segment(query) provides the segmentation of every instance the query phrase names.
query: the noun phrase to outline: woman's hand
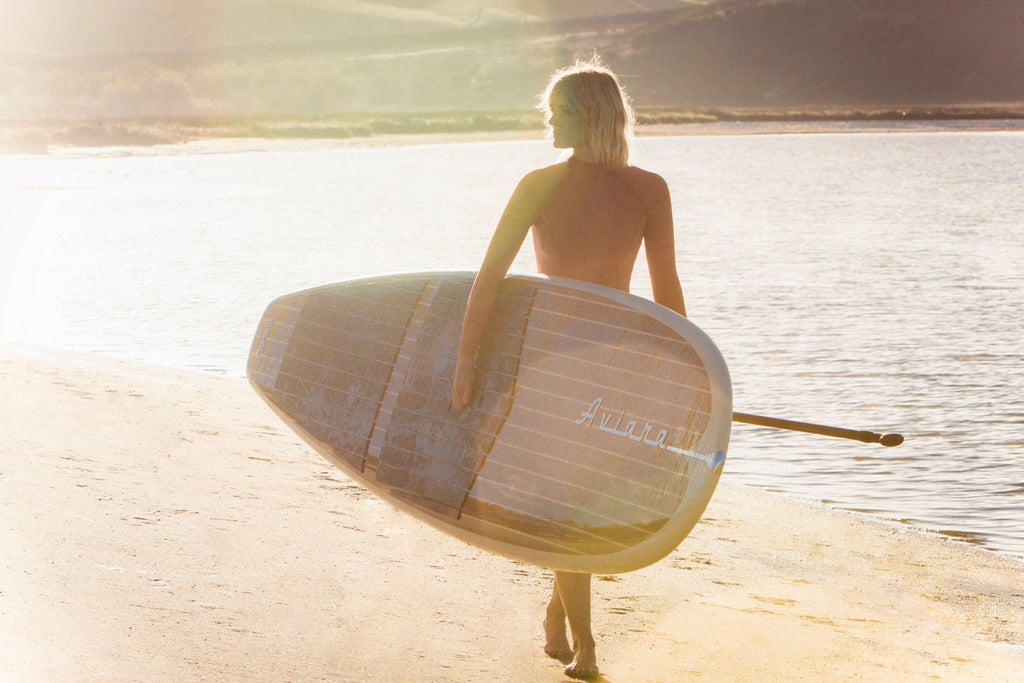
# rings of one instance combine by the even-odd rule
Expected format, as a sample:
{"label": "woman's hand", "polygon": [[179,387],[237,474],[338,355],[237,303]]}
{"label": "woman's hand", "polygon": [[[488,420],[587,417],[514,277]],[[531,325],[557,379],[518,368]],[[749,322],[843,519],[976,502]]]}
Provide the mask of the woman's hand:
{"label": "woman's hand", "polygon": [[467,356],[459,356],[457,361],[452,383],[451,396],[451,408],[458,413],[471,403],[476,381],[476,369],[474,365],[474,358]]}

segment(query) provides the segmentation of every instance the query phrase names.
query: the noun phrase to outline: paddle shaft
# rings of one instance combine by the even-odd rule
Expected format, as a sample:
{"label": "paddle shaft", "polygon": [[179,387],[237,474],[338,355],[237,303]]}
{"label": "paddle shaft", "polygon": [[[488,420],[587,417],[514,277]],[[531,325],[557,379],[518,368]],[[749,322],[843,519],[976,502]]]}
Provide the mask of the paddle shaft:
{"label": "paddle shaft", "polygon": [[733,420],[737,422],[779,429],[802,432],[860,441],[866,443],[879,443],[887,447],[899,446],[904,440],[900,434],[880,434],[868,431],[849,429],[763,416],[734,412]]}

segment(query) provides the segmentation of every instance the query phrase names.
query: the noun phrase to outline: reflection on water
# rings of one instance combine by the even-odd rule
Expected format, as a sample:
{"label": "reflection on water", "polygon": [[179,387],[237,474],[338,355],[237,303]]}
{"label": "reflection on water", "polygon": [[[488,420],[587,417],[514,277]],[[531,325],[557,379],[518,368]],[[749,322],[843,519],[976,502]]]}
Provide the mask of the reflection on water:
{"label": "reflection on water", "polygon": [[[737,411],[905,435],[908,441],[895,449],[737,424],[724,477],[921,526],[1024,557],[1024,403],[1024,315],[1024,244],[1019,234],[1024,215],[1024,132],[962,132],[826,134],[822,135],[731,135],[641,138],[638,163],[663,174],[672,188],[679,240],[679,263],[691,317],[716,340],[731,368]],[[279,294],[327,282],[385,272],[475,268],[510,191],[524,171],[556,159],[543,140],[375,148],[329,143],[236,143],[229,153],[217,146],[66,152],[47,157],[0,158],[3,248],[0,258],[0,337],[242,376],[250,336],[266,304]],[[641,258],[633,289],[648,296],[651,288]],[[532,272],[532,253],[528,242],[514,269]]]}

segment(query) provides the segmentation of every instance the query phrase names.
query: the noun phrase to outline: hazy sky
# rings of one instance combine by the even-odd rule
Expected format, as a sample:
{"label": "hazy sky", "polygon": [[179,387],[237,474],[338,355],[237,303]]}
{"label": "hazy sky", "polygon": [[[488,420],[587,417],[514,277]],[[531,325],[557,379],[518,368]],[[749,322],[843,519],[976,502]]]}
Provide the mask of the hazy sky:
{"label": "hazy sky", "polygon": [[653,11],[696,5],[714,4],[717,0],[502,0],[51,0],[0,0],[0,53],[43,54],[102,54],[214,47],[221,44],[315,40],[399,32],[455,29],[484,25],[498,21],[536,22],[554,19]]}
{"label": "hazy sky", "polygon": [[[952,103],[1011,103],[1024,101],[1020,56],[1023,45],[1023,0],[906,0],[890,3],[869,0],[463,0],[0,0],[0,118],[272,113],[314,115],[352,111],[528,109],[550,71],[596,49],[630,80],[631,92],[649,106],[674,108],[743,107],[927,106]],[[549,32],[532,30],[558,18],[629,13],[722,2],[743,7],[745,11],[707,12],[697,20],[623,22],[615,28],[551,23]]]}
{"label": "hazy sky", "polygon": [[345,37],[354,30],[365,36],[367,32],[384,34],[395,31],[453,29],[498,19],[526,19],[514,0],[479,2],[468,0],[423,0],[419,2],[370,2],[363,0],[0,0],[0,53],[47,55],[94,54],[207,48],[225,44],[314,40]]}
{"label": "hazy sky", "polygon": [[[539,84],[518,76],[535,52],[520,40],[488,48],[485,57],[467,61],[456,53],[469,47],[403,44],[399,36],[462,29],[513,17],[524,20],[512,0],[486,3],[487,11],[469,0],[427,0],[397,4],[346,0],[0,0],[0,68],[0,90],[7,95],[0,102],[0,117],[16,118],[245,113],[312,113],[381,108],[474,108],[478,102],[490,101],[495,108],[527,106]],[[476,85],[498,69],[503,72],[489,92]],[[412,54],[399,65],[387,55]],[[456,86],[465,93],[458,98],[450,97]]]}

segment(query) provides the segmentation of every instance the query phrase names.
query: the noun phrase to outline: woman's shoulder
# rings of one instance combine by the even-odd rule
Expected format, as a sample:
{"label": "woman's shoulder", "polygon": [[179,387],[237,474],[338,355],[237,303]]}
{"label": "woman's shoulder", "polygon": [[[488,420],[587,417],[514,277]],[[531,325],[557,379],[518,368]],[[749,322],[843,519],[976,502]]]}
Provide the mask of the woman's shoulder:
{"label": "woman's shoulder", "polygon": [[536,169],[527,173],[520,182],[520,186],[534,191],[545,188],[553,188],[560,184],[567,176],[569,172],[568,162],[563,162]]}
{"label": "woman's shoulder", "polygon": [[630,165],[622,172],[635,182],[648,186],[658,188],[667,188],[667,184],[663,177],[657,173],[635,166]]}
{"label": "woman's shoulder", "polygon": [[526,177],[541,181],[547,179],[554,179],[564,178],[569,172],[570,165],[568,159],[554,164],[536,169],[527,173]]}
{"label": "woman's shoulder", "polygon": [[669,195],[669,186],[662,176],[654,172],[646,170],[636,166],[629,166],[621,171],[621,176],[627,184],[649,204],[655,203]]}

